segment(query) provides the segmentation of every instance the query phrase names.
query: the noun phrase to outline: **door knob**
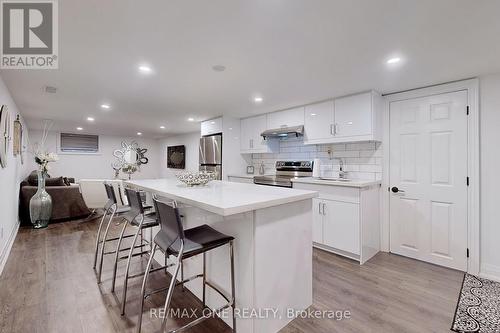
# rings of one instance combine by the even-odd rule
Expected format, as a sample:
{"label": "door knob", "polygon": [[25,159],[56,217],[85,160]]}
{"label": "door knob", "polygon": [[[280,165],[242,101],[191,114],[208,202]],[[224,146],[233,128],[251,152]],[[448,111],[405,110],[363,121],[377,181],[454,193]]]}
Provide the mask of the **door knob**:
{"label": "door knob", "polygon": [[393,193],[397,193],[399,192],[403,193],[406,191],[402,190],[401,190],[397,187],[392,187],[391,190]]}

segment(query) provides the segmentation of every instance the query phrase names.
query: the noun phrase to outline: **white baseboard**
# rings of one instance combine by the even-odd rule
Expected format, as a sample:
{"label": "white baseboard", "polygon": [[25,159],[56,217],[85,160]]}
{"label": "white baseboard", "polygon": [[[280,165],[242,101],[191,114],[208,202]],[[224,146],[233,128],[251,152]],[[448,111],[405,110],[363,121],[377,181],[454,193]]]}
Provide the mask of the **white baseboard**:
{"label": "white baseboard", "polygon": [[479,275],[482,278],[484,278],[499,282],[500,282],[500,267],[498,266],[493,265],[489,264],[483,264],[482,263],[481,268]]}
{"label": "white baseboard", "polygon": [[18,232],[20,224],[20,222],[18,221],[12,231],[7,242],[7,243],[0,256],[0,276],[2,273],[4,268],[7,261],[13,244]]}

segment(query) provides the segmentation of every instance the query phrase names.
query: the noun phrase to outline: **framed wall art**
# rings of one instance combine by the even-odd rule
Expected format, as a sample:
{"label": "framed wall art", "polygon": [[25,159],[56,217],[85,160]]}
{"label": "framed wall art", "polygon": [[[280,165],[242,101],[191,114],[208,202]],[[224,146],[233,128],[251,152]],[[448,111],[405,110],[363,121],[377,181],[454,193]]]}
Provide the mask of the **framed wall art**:
{"label": "framed wall art", "polygon": [[167,149],[167,166],[168,168],[179,169],[185,169],[185,147],[184,145],[180,145],[178,146],[168,146]]}

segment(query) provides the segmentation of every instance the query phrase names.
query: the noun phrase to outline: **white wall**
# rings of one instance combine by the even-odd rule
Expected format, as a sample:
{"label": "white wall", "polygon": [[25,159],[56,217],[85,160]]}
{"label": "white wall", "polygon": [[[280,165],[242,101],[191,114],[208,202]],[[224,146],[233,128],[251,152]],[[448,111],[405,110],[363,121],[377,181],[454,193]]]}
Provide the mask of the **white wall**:
{"label": "white wall", "polygon": [[500,152],[499,148],[500,138],[500,74],[486,76],[480,77],[480,134],[481,146],[480,150],[481,172],[481,226],[481,273],[487,276],[500,279],[500,219],[499,214],[500,194]]}
{"label": "white wall", "polygon": [[[129,143],[133,140],[137,141],[140,147],[149,149],[145,155],[149,160],[148,164],[142,165],[140,171],[132,175],[132,179],[151,178],[158,178],[159,174],[160,158],[158,141],[153,139],[147,139],[135,137],[99,136],[99,153],[95,154],[78,154],[62,153],[57,150],[59,132],[51,132],[48,137],[45,147],[49,152],[58,152],[60,160],[50,164],[49,174],[53,177],[63,176],[76,178],[76,180],[87,178],[107,178],[112,179],[114,176],[114,171],[111,167],[111,163],[115,162],[116,158],[113,155],[114,150],[121,149],[121,142],[124,141]],[[30,139],[31,143],[39,142],[42,134],[41,131],[30,130]],[[30,171],[36,169],[36,165],[31,157]],[[127,178],[129,176],[122,173],[121,177]]]}
{"label": "white wall", "polygon": [[[199,148],[200,132],[189,133],[175,136],[159,140],[159,149],[160,167],[159,174],[161,178],[170,178],[175,177],[175,174],[181,171],[197,171],[199,166]],[[178,169],[172,169],[167,167],[167,146],[185,145],[185,151],[186,157],[184,170]]]}
{"label": "white wall", "polygon": [[[7,164],[6,168],[0,168],[0,274],[10,251],[11,242],[15,236],[18,226],[18,211],[19,183],[27,175],[27,155],[25,152],[25,162],[22,166],[20,156],[13,157],[13,142],[11,139],[7,159]],[[7,106],[10,111],[12,124],[11,127],[12,128],[15,117],[20,113],[2,79],[0,77],[0,103]],[[24,135],[28,135],[27,128],[21,118],[24,130]]]}

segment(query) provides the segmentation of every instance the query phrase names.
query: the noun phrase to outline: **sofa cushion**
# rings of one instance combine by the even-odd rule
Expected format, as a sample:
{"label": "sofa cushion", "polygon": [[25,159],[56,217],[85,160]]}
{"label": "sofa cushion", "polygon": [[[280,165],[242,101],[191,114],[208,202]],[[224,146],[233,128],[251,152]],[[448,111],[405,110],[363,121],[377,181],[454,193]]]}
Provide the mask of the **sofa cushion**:
{"label": "sofa cushion", "polygon": [[66,186],[65,181],[64,183],[63,177],[59,177],[55,178],[47,178],[45,181],[46,186]]}

